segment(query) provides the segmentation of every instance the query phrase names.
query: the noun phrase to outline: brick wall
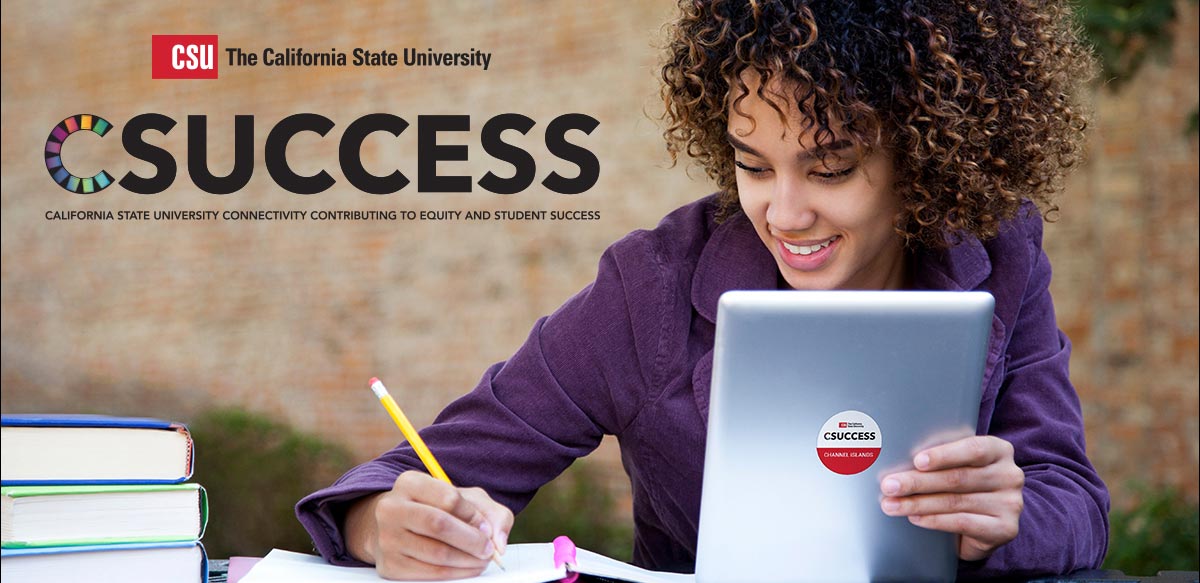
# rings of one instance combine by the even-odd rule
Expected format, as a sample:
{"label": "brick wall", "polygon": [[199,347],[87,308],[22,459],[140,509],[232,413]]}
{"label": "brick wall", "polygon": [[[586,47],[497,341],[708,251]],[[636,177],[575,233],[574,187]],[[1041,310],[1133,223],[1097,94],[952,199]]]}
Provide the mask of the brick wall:
{"label": "brick wall", "polygon": [[[232,405],[259,411],[348,444],[363,460],[391,446],[398,438],[364,384],[373,374],[384,378],[417,424],[427,424],[450,399],[472,387],[488,364],[504,359],[523,341],[532,323],[590,281],[603,248],[630,230],[653,226],[664,213],[711,190],[696,171],[668,167],[659,135],[655,44],[672,8],[664,3],[514,2],[449,6],[384,2],[328,4],[219,2],[186,7],[141,1],[87,4],[52,2],[6,4],[3,22],[3,170],[0,187],[3,203],[3,411],[83,410],[161,415],[185,420],[209,406]],[[1197,141],[1182,134],[1184,114],[1196,103],[1196,7],[1184,3],[1185,22],[1170,65],[1152,65],[1119,94],[1099,93],[1092,157],[1062,198],[1062,219],[1047,230],[1046,245],[1057,271],[1053,289],[1063,327],[1075,341],[1073,369],[1087,416],[1090,450],[1105,477],[1119,489],[1130,478],[1173,484],[1197,493]],[[373,112],[391,112],[414,122],[419,114],[471,114],[474,131],[457,142],[469,145],[471,161],[441,164],[441,170],[474,176],[508,169],[479,148],[478,127],[495,113],[520,112],[539,122],[522,144],[539,160],[538,181],[551,170],[572,173],[541,147],[542,127],[560,113],[581,112],[599,119],[600,127],[582,142],[602,160],[601,181],[587,193],[568,198],[535,186],[520,194],[418,194],[414,185],[389,196],[366,195],[347,186],[336,166],[338,135],[351,120]],[[55,123],[73,113],[96,113],[118,123],[152,110],[181,122],[160,144],[176,155],[182,169],[173,188],[148,198],[116,187],[89,197],[69,195],[48,181],[40,159],[44,139]],[[490,69],[253,69],[222,67],[216,81],[151,81],[149,51],[151,34],[219,34],[221,46],[260,51],[265,47],[485,50],[493,53]],[[352,222],[300,223],[56,222],[43,219],[46,210],[306,210],[581,209],[601,211],[603,220],[582,223]],[[212,172],[223,175],[232,165],[232,116],[255,114],[256,173],[245,190],[221,198],[195,189],[185,173],[186,117],[208,115]],[[313,198],[284,192],[262,168],[264,135],[277,120],[297,112],[321,113],[339,124],[327,140],[299,136],[288,151],[299,173],[314,173],[324,162],[340,184]],[[118,139],[78,134],[66,158],[78,175],[104,168],[115,176],[149,168],[126,157]],[[395,140],[374,136],[363,149],[366,166],[376,172],[395,167],[414,178],[416,141],[412,131]],[[599,455],[618,486],[624,481],[613,446],[606,442]]]}
{"label": "brick wall", "polygon": [[1072,377],[1083,401],[1090,456],[1116,491],[1113,502],[1119,505],[1129,481],[1172,484],[1197,498],[1198,420],[1198,272],[1197,137],[1185,135],[1187,114],[1197,105],[1197,11],[1195,3],[1180,3],[1175,42],[1165,59],[1152,63],[1116,92],[1104,88],[1097,92],[1089,162],[1077,173],[1060,202],[1062,220],[1046,229],[1045,247],[1056,268],[1052,287],[1061,328],[1073,339]]}

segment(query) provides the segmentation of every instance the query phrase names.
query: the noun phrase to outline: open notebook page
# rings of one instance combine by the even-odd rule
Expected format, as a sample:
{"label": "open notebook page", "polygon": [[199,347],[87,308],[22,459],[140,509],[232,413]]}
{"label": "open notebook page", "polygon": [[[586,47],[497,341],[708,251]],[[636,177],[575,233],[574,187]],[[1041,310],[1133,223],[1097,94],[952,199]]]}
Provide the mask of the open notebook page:
{"label": "open notebook page", "polygon": [[[334,566],[317,556],[274,549],[242,579],[242,583],[302,583],[379,582],[384,581],[372,567],[355,568]],[[565,575],[565,569],[555,569],[553,565],[553,547],[548,543],[510,545],[502,559],[508,571],[502,571],[493,563],[478,577],[457,580],[461,582],[511,583],[541,583],[558,580]]]}
{"label": "open notebook page", "polygon": [[576,558],[578,572],[614,579],[639,583],[694,583],[696,576],[689,574],[679,574],[646,570],[585,549],[577,549]]}
{"label": "open notebook page", "polygon": [[[274,549],[242,579],[242,583],[305,583],[378,582],[383,581],[372,568],[337,567],[316,556]],[[510,544],[502,559],[508,571],[502,571],[493,563],[478,577],[456,580],[462,583],[478,582],[489,583],[541,583],[560,580],[565,574],[565,570],[553,568],[553,547],[550,543]],[[693,583],[695,576],[648,571],[580,548],[577,553],[578,569],[584,573],[639,583]]]}

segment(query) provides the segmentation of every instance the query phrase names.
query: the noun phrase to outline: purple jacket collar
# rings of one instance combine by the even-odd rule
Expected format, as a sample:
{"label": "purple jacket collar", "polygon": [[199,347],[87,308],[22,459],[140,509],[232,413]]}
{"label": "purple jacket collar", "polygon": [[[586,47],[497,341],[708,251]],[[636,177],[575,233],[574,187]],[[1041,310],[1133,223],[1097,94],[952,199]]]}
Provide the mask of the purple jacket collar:
{"label": "purple jacket collar", "polygon": [[709,219],[713,233],[705,245],[698,260],[693,276],[691,299],[696,311],[709,321],[715,323],[719,298],[724,292],[736,289],[776,289],[778,285],[778,270],[774,258],[762,243],[746,215],[740,212],[719,225]]}

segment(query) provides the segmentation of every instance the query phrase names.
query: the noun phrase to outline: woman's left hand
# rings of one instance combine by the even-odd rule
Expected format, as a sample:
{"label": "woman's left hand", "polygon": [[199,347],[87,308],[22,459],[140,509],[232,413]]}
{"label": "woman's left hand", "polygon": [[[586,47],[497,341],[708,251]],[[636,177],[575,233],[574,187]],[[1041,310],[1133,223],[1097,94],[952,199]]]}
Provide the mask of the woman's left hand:
{"label": "woman's left hand", "polygon": [[973,436],[921,451],[914,456],[915,470],[888,475],[881,482],[882,494],[881,507],[885,514],[893,516],[907,516],[911,523],[924,528],[959,534],[958,557],[964,560],[981,560],[1017,536],[1020,515],[1024,506],[1023,493],[1024,473],[1014,462],[1012,444],[996,436]]}

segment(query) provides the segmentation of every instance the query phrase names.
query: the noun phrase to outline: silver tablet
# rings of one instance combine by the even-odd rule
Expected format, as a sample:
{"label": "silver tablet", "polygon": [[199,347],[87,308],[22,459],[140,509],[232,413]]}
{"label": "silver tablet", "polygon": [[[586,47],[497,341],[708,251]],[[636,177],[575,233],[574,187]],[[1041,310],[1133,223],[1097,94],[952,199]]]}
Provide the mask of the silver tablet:
{"label": "silver tablet", "polygon": [[696,569],[698,583],[857,581],[954,581],[957,565],[954,535],[915,527],[906,518],[886,516],[879,507],[881,478],[892,472],[912,468],[911,459],[919,449],[975,434],[994,303],[992,295],[981,292],[734,291],[721,296],[718,313]]}

